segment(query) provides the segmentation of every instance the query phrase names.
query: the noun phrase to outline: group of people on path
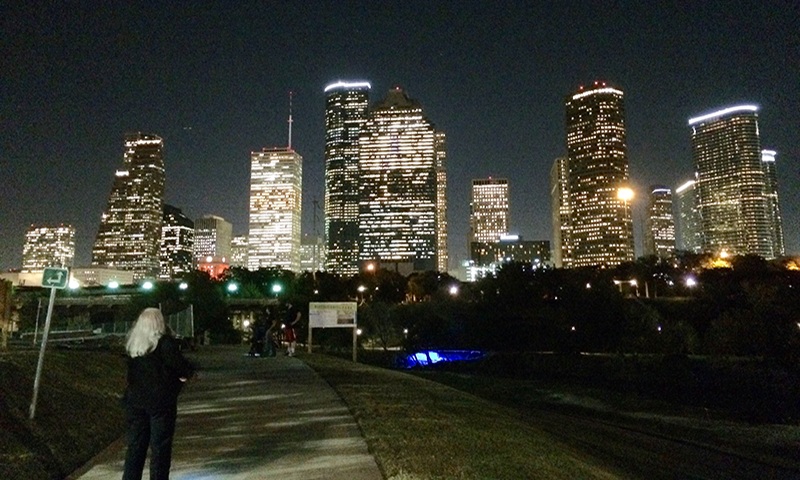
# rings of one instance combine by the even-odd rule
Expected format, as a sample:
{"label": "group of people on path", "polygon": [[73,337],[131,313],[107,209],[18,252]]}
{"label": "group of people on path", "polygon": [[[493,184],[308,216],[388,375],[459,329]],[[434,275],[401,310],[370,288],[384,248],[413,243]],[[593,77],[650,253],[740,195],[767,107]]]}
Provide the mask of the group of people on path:
{"label": "group of people on path", "polygon": [[279,338],[282,334],[282,340],[288,345],[285,354],[289,356],[294,356],[297,338],[296,325],[301,320],[301,311],[288,304],[284,323],[280,324],[279,319],[273,317],[270,321],[270,316],[269,311],[266,311],[263,316],[256,321],[252,327],[251,346],[248,355],[258,357],[264,356],[271,357],[275,357],[280,346]]}

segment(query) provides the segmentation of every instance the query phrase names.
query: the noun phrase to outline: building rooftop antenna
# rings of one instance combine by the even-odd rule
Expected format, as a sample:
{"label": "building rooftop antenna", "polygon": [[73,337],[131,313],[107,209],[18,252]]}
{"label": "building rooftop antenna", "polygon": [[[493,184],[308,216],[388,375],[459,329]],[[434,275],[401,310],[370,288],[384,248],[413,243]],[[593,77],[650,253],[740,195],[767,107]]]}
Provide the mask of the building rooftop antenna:
{"label": "building rooftop antenna", "polygon": [[293,124],[292,115],[292,105],[293,91],[289,91],[289,106],[288,129],[288,149],[291,150],[292,148],[292,122]]}

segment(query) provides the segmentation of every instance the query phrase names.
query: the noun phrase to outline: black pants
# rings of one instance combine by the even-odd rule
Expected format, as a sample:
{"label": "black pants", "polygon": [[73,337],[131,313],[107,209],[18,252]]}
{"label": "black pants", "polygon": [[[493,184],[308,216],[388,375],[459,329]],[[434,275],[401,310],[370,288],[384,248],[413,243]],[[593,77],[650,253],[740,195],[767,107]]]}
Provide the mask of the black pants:
{"label": "black pants", "polygon": [[127,449],[123,480],[141,480],[147,452],[148,444],[151,450],[150,469],[150,480],[168,480],[172,453],[172,443],[175,429],[176,411],[176,405],[171,408],[150,412],[143,408],[127,407],[126,411],[127,433]]}

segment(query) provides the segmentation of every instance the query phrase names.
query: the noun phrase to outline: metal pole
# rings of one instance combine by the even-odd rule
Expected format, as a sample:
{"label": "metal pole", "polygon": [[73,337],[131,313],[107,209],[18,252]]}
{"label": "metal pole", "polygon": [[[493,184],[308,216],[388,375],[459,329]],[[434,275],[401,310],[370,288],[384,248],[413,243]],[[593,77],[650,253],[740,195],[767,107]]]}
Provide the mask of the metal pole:
{"label": "metal pole", "polygon": [[35,345],[36,343],[36,339],[38,335],[39,319],[40,312],[41,308],[41,298],[39,298],[38,302],[36,318],[35,330],[32,344]]}
{"label": "metal pole", "polygon": [[50,327],[52,314],[56,292],[56,288],[51,288],[51,292],[46,319],[38,361],[34,384],[33,395],[32,401],[30,407],[30,414],[29,418],[32,420],[34,419],[39,387],[41,374],[48,335]]}
{"label": "metal pole", "polygon": [[357,330],[358,332],[357,323],[357,312],[354,312],[353,338],[353,349],[352,358],[353,362],[357,362]]}
{"label": "metal pole", "polygon": [[307,345],[307,353],[312,353],[312,327],[309,320],[308,334]]}

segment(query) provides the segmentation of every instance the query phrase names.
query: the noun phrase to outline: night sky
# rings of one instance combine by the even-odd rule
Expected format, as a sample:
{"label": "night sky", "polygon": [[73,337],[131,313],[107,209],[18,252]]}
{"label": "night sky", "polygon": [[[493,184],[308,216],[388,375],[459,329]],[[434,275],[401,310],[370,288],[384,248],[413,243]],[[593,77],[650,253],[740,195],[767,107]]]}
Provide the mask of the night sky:
{"label": "night sky", "polygon": [[[406,1],[394,2],[166,2],[15,2],[2,8],[0,101],[0,269],[20,268],[24,234],[30,223],[70,223],[77,228],[77,266],[86,265],[116,169],[122,164],[124,132],[139,131],[160,135],[165,140],[166,202],[183,209],[192,219],[212,212],[232,222],[235,234],[247,233],[250,151],[287,143],[288,91],[295,91],[293,146],[304,158],[304,233],[314,233],[312,200],[322,205],[324,169],[324,86],[339,79],[371,81],[373,102],[379,101],[391,86],[401,85],[423,105],[427,118],[448,135],[450,258],[466,258],[471,179],[490,176],[510,178],[511,229],[528,240],[550,240],[549,170],[555,158],[565,153],[565,99],[581,85],[600,80],[625,91],[629,161],[638,198],[634,229],[640,246],[648,185],[658,183],[676,187],[693,175],[688,118],[735,103],[759,104],[762,147],[777,150],[779,184],[788,253],[800,252],[800,1],[612,2],[466,2]],[[321,210],[316,230],[323,231]]]}

